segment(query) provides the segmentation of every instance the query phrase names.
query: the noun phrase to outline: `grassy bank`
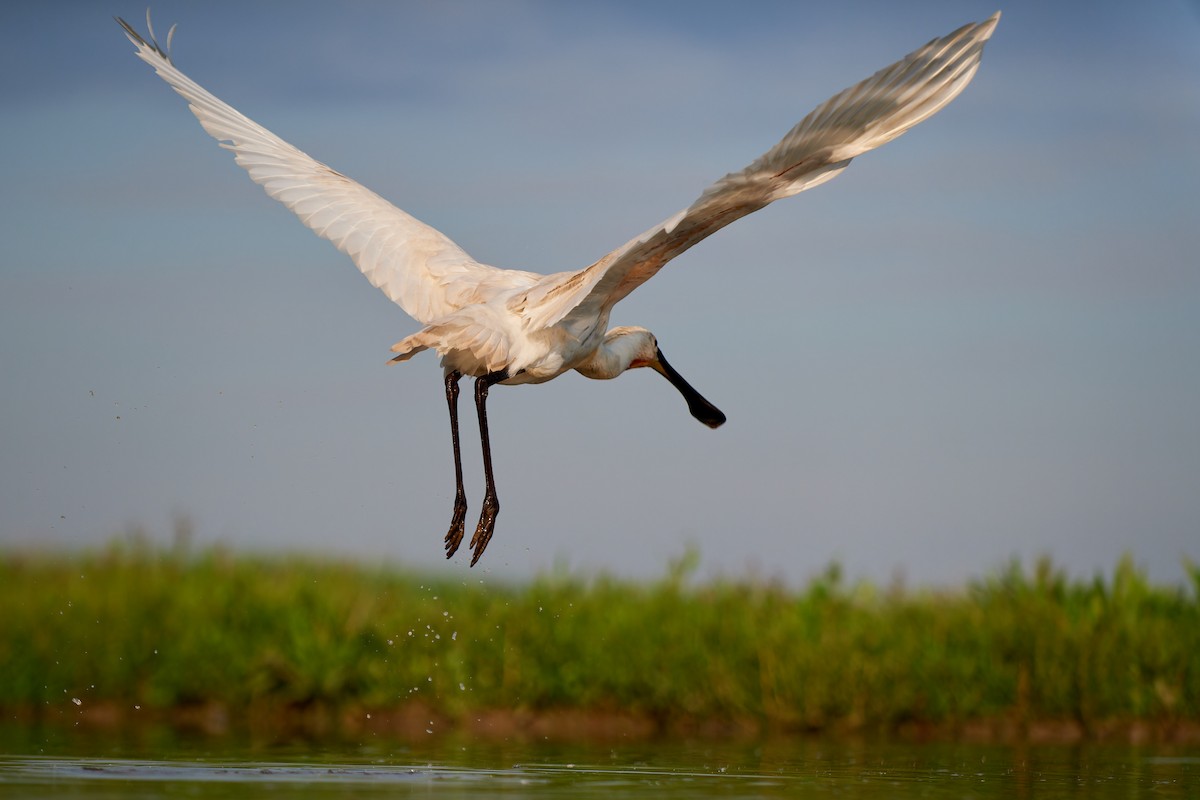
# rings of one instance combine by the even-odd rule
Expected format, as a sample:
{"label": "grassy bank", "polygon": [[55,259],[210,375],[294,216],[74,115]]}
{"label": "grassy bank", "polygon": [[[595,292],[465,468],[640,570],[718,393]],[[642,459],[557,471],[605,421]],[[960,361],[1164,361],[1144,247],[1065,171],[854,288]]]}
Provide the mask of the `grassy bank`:
{"label": "grassy bank", "polygon": [[1054,719],[1090,732],[1137,722],[1167,731],[1200,723],[1200,569],[1191,567],[1189,588],[1153,586],[1126,561],[1104,578],[1074,582],[1045,562],[1028,571],[1017,566],[953,592],[887,591],[842,582],[835,567],[800,591],[754,582],[692,584],[683,568],[653,584],[557,576],[511,587],[469,577],[445,579],[315,560],[237,556],[217,550],[185,555],[129,544],[88,555],[5,555],[0,562],[0,708],[24,718],[49,718],[97,707],[150,715],[182,708],[218,708],[233,714],[316,708],[384,716],[412,709],[453,725],[504,709],[530,715],[559,713],[625,715],[661,727],[706,721],[781,730],[893,729],[913,725],[955,726],[999,719],[1012,726]]}

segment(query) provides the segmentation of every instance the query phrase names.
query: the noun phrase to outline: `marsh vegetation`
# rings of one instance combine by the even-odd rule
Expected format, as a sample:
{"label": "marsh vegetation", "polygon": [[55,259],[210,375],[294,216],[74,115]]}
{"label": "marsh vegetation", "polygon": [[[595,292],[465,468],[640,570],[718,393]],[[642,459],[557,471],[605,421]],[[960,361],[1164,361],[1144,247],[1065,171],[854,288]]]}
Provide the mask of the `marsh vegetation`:
{"label": "marsh vegetation", "polygon": [[1138,727],[1167,736],[1200,722],[1200,567],[1186,566],[1190,585],[1154,585],[1127,559],[1107,575],[1078,581],[1044,560],[1029,568],[1017,564],[953,591],[889,588],[845,581],[836,565],[800,589],[760,580],[696,581],[686,557],[655,583],[636,583],[610,577],[550,574],[525,584],[501,583],[472,574],[451,577],[298,557],[259,557],[212,549],[192,553],[124,541],[97,552],[77,554],[5,554],[0,560],[0,705],[13,719],[163,719],[204,708],[225,720],[314,715],[337,724],[475,728],[507,716],[510,725],[591,718],[633,733],[704,728],[716,731],[881,731],[945,729],[1017,733],[1048,723],[1087,737]]}

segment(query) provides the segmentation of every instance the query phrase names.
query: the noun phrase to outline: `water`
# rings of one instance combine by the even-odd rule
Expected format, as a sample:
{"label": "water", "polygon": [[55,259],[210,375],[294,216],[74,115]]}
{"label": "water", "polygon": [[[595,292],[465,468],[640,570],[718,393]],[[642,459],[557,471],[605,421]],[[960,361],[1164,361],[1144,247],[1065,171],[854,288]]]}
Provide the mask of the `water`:
{"label": "water", "polygon": [[1058,745],[1009,745],[776,739],[754,742],[617,742],[582,744],[538,742],[481,742],[438,736],[427,741],[393,740],[372,736],[361,742],[268,742],[234,738],[190,739],[162,730],[119,736],[0,728],[0,797],[44,798],[255,797],[352,798],[382,797],[489,798],[771,798],[775,797],[906,798],[1200,798],[1200,746]]}

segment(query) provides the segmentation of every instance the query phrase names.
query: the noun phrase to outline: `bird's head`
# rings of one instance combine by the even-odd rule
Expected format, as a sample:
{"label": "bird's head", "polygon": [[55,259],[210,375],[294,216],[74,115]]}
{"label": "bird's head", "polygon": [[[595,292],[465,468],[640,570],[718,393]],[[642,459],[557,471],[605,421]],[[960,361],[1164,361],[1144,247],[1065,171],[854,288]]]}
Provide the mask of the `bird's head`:
{"label": "bird's head", "polygon": [[648,329],[632,326],[612,328],[605,336],[605,345],[620,355],[625,362],[622,370],[649,367],[665,377],[684,397],[692,416],[711,428],[717,428],[726,421],[725,415],[696,391],[665,359],[655,336]]}

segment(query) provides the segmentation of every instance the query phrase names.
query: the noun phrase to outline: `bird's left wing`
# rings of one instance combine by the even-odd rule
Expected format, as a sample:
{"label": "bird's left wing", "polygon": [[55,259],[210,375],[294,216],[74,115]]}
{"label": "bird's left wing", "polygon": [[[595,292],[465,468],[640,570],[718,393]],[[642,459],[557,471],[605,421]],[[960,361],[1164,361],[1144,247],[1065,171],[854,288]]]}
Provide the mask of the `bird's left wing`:
{"label": "bird's left wing", "polygon": [[779,143],[745,169],[725,176],[706,190],[691,206],[612,252],[582,271],[549,276],[529,291],[511,300],[514,310],[522,311],[530,330],[556,325],[576,310],[584,317],[610,307],[654,275],[666,262],[724,226],[775,201],[824,183],[843,171],[852,159],[893,139],[943,108],[969,84],[979,65],[984,44],[991,35],[1001,14],[997,13],[985,21],[967,25],[916,50],[903,59],[827,100],[796,125]]}
{"label": "bird's left wing", "polygon": [[417,320],[426,324],[476,300],[480,288],[514,279],[512,273],[478,263],[444,234],[416,219],[346,176],[315,160],[217,98],[180,71],[155,40],[151,27],[149,42],[121,18],[117,19],[143,59],[184,99],[205,130],[235,155],[235,159],[268,194],[292,210],[304,224],[348,255],[370,282]]}

